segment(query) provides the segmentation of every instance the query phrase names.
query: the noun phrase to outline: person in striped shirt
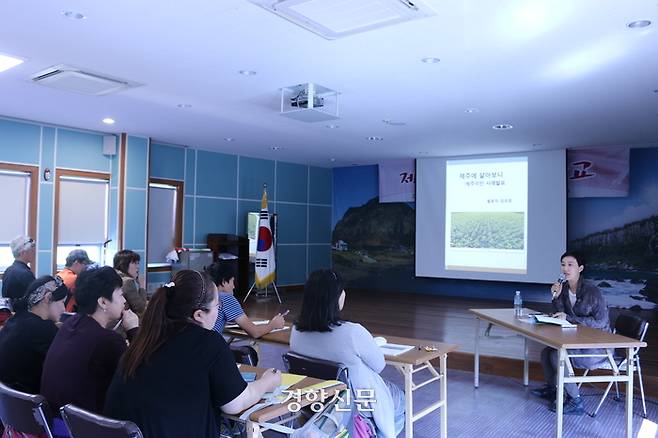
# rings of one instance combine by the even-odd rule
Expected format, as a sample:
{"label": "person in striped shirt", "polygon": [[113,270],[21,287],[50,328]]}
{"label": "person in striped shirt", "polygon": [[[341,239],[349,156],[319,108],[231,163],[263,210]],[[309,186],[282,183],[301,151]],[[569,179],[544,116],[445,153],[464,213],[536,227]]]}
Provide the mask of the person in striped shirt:
{"label": "person in striped shirt", "polygon": [[258,338],[276,329],[283,328],[285,323],[283,315],[279,313],[272,318],[267,324],[256,325],[252,321],[246,314],[238,301],[233,294],[235,285],[234,285],[236,274],[235,265],[231,261],[223,260],[219,260],[208,268],[208,272],[217,287],[220,301],[220,307],[218,316],[213,329],[221,334],[226,324],[235,322],[251,337]]}

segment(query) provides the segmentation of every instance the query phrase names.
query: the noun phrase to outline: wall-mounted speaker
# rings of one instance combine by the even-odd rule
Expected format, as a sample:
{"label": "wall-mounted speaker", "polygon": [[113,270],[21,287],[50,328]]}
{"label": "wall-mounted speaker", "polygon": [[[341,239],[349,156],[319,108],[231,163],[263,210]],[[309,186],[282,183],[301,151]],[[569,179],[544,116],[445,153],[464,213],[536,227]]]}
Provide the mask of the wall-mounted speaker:
{"label": "wall-mounted speaker", "polygon": [[116,136],[114,135],[107,135],[103,136],[103,154],[106,155],[112,156],[116,155],[117,151],[116,140]]}

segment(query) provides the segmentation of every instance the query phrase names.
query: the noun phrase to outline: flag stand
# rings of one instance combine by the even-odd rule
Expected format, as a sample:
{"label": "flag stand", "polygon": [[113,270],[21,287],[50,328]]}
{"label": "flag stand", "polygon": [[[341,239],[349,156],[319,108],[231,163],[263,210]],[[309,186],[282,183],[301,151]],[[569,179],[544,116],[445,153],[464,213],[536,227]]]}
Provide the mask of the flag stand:
{"label": "flag stand", "polygon": [[[282,303],[276,284],[273,280],[271,284],[272,285],[276,294],[276,296],[280,304]],[[252,291],[256,286],[255,280],[249,290],[243,301],[243,304],[247,300]],[[264,288],[265,292],[265,296],[268,297],[268,291],[269,285]],[[264,290],[262,289],[257,289],[260,290]]]}

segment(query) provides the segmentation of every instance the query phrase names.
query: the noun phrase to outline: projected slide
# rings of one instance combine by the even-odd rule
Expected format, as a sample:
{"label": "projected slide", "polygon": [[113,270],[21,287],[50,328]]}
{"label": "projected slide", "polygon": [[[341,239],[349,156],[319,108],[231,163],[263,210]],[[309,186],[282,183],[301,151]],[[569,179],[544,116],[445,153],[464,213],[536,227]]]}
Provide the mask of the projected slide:
{"label": "projected slide", "polygon": [[452,270],[507,273],[512,274],[526,274],[527,268],[528,166],[527,157],[513,157],[461,160],[448,160],[446,164],[446,209],[445,270]]}

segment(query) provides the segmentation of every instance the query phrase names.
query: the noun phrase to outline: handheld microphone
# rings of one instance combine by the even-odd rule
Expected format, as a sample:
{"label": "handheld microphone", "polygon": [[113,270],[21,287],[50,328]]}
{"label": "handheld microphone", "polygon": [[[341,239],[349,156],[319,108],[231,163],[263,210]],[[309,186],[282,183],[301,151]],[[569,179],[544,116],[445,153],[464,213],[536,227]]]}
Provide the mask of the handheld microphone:
{"label": "handheld microphone", "polygon": [[[561,273],[558,278],[557,281],[560,285],[564,284],[567,281],[564,273]],[[558,293],[553,293],[552,296],[553,300],[554,299],[558,296]]]}

